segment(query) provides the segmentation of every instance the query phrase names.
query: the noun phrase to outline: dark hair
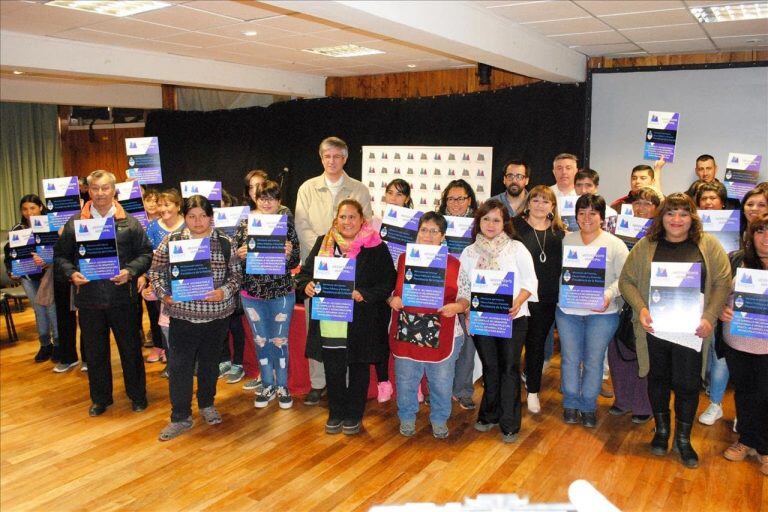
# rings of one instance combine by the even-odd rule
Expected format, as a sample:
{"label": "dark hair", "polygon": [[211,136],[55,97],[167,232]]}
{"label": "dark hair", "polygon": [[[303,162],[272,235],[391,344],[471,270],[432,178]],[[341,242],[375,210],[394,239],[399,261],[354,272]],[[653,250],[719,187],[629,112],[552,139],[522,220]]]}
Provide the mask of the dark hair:
{"label": "dark hair", "polygon": [[575,206],[575,211],[577,215],[580,209],[593,209],[599,213],[601,220],[605,221],[606,202],[602,196],[595,194],[584,194],[577,199]]}
{"label": "dark hair", "polygon": [[531,174],[530,167],[527,162],[521,159],[511,159],[505,163],[502,169],[502,176],[506,174],[507,168],[511,165],[515,165],[524,167],[526,177],[530,177]]}
{"label": "dark hair", "polygon": [[754,234],[759,228],[768,229],[768,214],[763,214],[748,224],[748,225],[744,235],[744,265],[746,268],[757,269],[762,269],[764,268],[755,247],[754,240]]}
{"label": "dark hair", "polygon": [[281,190],[279,184],[276,182],[271,180],[267,180],[260,185],[257,189],[254,195],[258,199],[262,197],[267,197],[279,200],[281,195]]}
{"label": "dark hair", "polygon": [[665,229],[663,223],[663,219],[665,214],[670,211],[681,209],[688,211],[691,216],[691,226],[689,230],[688,239],[696,243],[700,241],[703,230],[702,224],[697,212],[697,208],[691,197],[684,193],[679,192],[667,195],[657,210],[647,236],[654,242],[658,242],[665,237]]}
{"label": "dark hair", "polygon": [[656,208],[660,205],[661,201],[657,192],[653,188],[649,187],[643,187],[638,190],[634,196],[633,202],[640,200],[645,200],[653,203]]}
{"label": "dark hair", "polygon": [[712,156],[708,154],[702,154],[696,158],[696,164],[703,161],[712,160],[715,164],[716,166],[715,158]]}
{"label": "dark hair", "polygon": [[704,180],[698,179],[697,180],[693,182],[685,193],[686,194],[691,198],[695,198],[699,187],[706,183]]}
{"label": "dark hair", "polygon": [[480,205],[480,206],[475,213],[472,231],[472,240],[475,241],[480,230],[480,225],[481,219],[491,211],[497,208],[501,213],[503,221],[504,231],[509,237],[510,239],[514,238],[516,234],[511,219],[511,217],[505,205],[500,200],[491,198]]}
{"label": "dark hair", "polygon": [[222,199],[221,203],[222,207],[226,207],[239,206],[239,202],[237,198],[224,189],[222,187]]}
{"label": "dark hair", "polygon": [[438,211],[441,215],[446,215],[447,200],[448,192],[453,188],[462,188],[470,199],[469,212],[474,212],[477,208],[477,200],[473,189],[464,179],[456,179],[448,183],[443,190]]}
{"label": "dark hair", "polygon": [[407,200],[404,206],[408,208],[413,208],[413,201],[411,195],[411,188],[410,184],[406,181],[400,178],[396,178],[389,183],[385,188],[385,192],[389,190],[391,187],[395,187],[395,190],[407,196]]}
{"label": "dark hair", "polygon": [[145,201],[149,198],[154,197],[156,202],[160,197],[160,192],[155,188],[147,188],[143,190],[142,200]]}
{"label": "dark hair", "polygon": [[746,193],[743,197],[741,202],[742,208],[742,214],[744,211],[744,207],[747,201],[752,197],[756,195],[762,195],[768,202],[768,188],[762,188],[758,187],[751,190]]}
{"label": "dark hair", "polygon": [[645,164],[641,164],[634,167],[633,168],[631,172],[631,176],[637,172],[645,171],[649,173],[650,177],[655,180],[655,173],[654,169],[650,166]]}
{"label": "dark hair", "polygon": [[579,180],[584,179],[590,179],[596,187],[599,186],[599,173],[592,169],[586,168],[576,173],[574,179],[574,183]]}
{"label": "dark hair", "polygon": [[447,230],[447,221],[444,216],[436,212],[431,211],[423,214],[420,219],[418,225],[419,230],[425,222],[432,222],[436,224],[441,233],[441,234],[445,234]]}
{"label": "dark hair", "polygon": [[250,197],[250,182],[253,177],[260,177],[264,181],[269,180],[269,176],[267,172],[261,169],[255,169],[250,171],[244,176],[243,181],[244,186],[243,193],[243,199],[248,206],[252,209],[256,209],[256,205],[253,202]]}
{"label": "dark hair", "polygon": [[208,217],[213,217],[213,208],[209,200],[205,196],[199,195],[193,195],[193,196],[186,198],[182,207],[182,215],[185,216],[194,208],[201,208],[205,212]]}
{"label": "dark hair", "polygon": [[340,211],[343,206],[351,206],[355,208],[358,212],[361,217],[365,220],[365,217],[362,205],[358,201],[354,199],[344,199],[338,204],[335,217],[337,217]]}
{"label": "dark hair", "polygon": [[549,201],[553,206],[551,225],[551,230],[553,233],[566,231],[566,227],[559,214],[557,204],[557,197],[550,187],[543,185],[537,185],[529,192],[525,200],[522,217],[527,219],[529,217],[530,207],[530,203],[534,197],[541,197]]}
{"label": "dark hair", "polygon": [[712,182],[705,182],[700,184],[697,188],[695,194],[695,202],[698,208],[700,208],[701,198],[705,192],[715,192],[721,200],[722,208],[726,207],[727,197],[727,191],[725,187],[721,182],[714,181]]}
{"label": "dark hair", "polygon": [[[41,208],[41,213],[44,214],[48,212],[47,208],[39,196],[35,194],[27,194],[22,197],[19,201],[19,210],[21,211],[23,204],[28,203],[33,203]],[[29,227],[29,221],[21,215],[20,223],[24,226]]]}

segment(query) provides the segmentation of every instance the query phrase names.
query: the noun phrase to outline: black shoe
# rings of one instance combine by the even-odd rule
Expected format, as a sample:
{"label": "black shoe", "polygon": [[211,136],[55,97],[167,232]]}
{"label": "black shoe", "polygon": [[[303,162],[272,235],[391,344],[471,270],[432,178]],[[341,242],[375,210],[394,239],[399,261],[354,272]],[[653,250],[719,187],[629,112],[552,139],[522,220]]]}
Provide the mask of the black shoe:
{"label": "black shoe", "polygon": [[654,455],[663,456],[667,454],[670,434],[670,412],[664,413],[655,413],[653,416],[656,424],[654,437],[651,442],[651,451]]}
{"label": "black shoe", "polygon": [[325,395],[327,388],[317,389],[312,388],[306,396],[304,400],[304,405],[318,405],[321,397]]}
{"label": "black shoe", "polygon": [[146,399],[145,399],[141,401],[132,401],[132,411],[137,413],[140,412],[144,411],[148,407],[148,403]]}
{"label": "black shoe", "polygon": [[359,433],[361,429],[361,420],[344,420],[342,424],[342,430],[345,435],[354,435]]}
{"label": "black shoe", "polygon": [[480,432],[487,432],[494,428],[494,427],[498,425],[498,423],[488,422],[482,420],[478,420],[474,425],[474,429]]}
{"label": "black shoe", "polygon": [[566,424],[577,424],[579,421],[579,414],[578,410],[569,408],[565,408],[563,412],[563,419]]}
{"label": "black shoe", "polygon": [[674,451],[679,453],[682,464],[688,468],[697,468],[699,465],[698,455],[693,448],[690,442],[690,437],[692,426],[690,423],[684,423],[680,421],[676,421],[675,437],[673,447]]}
{"label": "black shoe", "polygon": [[581,419],[583,427],[590,428],[595,428],[597,423],[596,412],[580,412]]}
{"label": "black shoe", "polygon": [[647,422],[651,419],[651,415],[632,415],[632,420],[631,418],[632,423],[637,424],[643,424]]}
{"label": "black shoe", "polygon": [[621,416],[628,413],[630,411],[623,410],[614,405],[608,411],[609,414],[615,416]]}
{"label": "black shoe", "polygon": [[114,403],[110,401],[109,403],[105,404],[93,403],[89,410],[89,416],[94,417],[99,416],[106,412],[107,408]]}
{"label": "black shoe", "polygon": [[50,360],[55,363],[61,362],[60,361],[61,357],[60,356],[60,348],[58,345],[54,345],[51,354]]}
{"label": "black shoe", "polygon": [[41,346],[38,352],[34,358],[34,362],[38,363],[46,361],[50,359],[53,349],[53,345],[49,344]]}
{"label": "black shoe", "polygon": [[343,427],[343,420],[334,418],[329,418],[326,423],[325,430],[327,434],[337,434],[341,432]]}

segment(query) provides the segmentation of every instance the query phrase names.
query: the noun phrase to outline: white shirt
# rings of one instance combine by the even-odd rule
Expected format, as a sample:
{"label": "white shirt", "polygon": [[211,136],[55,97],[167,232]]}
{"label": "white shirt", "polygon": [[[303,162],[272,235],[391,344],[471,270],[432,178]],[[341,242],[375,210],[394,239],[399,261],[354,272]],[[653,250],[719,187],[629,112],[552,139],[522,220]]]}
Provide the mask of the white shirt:
{"label": "white shirt", "polygon": [[575,188],[572,188],[570,192],[566,194],[561,191],[558,187],[557,184],[556,184],[549,187],[554,193],[557,197],[571,197],[578,196],[575,191]]}

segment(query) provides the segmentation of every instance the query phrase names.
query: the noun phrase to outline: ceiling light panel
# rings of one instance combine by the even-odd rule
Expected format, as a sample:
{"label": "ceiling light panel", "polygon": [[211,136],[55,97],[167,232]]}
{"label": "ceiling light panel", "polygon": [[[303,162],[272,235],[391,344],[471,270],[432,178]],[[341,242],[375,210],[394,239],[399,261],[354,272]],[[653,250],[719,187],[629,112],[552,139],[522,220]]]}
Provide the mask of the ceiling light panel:
{"label": "ceiling light panel", "polygon": [[163,1],[141,0],[124,1],[116,0],[53,0],[43,4],[47,6],[58,7],[87,12],[119,17],[124,17],[168,7],[172,4]]}
{"label": "ceiling light panel", "polygon": [[386,53],[383,51],[350,44],[351,45],[344,45],[327,47],[304,49],[301,51],[337,58],[347,58]]}
{"label": "ceiling light panel", "polygon": [[689,9],[694,16],[700,23],[713,23],[733,21],[768,19],[768,2],[763,3],[741,4],[715,6],[697,7]]}

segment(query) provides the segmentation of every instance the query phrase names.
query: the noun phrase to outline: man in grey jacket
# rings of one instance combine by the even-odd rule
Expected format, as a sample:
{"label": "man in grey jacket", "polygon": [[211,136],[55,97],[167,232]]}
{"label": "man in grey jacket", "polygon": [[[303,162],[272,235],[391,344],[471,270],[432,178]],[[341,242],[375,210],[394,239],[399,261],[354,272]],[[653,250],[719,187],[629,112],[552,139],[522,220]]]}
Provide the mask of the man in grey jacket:
{"label": "man in grey jacket", "polygon": [[[325,235],[331,226],[336,214],[337,205],[344,199],[355,199],[362,205],[365,217],[369,220],[372,216],[371,199],[368,188],[359,181],[352,178],[345,172],[344,167],[348,157],[348,146],[344,141],[336,137],[328,137],[322,141],[319,147],[319,153],[324,170],[323,174],[305,181],[298,190],[295,214],[295,227],[299,238],[302,263],[319,236]],[[325,390],[325,374],[322,362],[309,359],[311,390],[305,399],[305,405],[316,405]]]}

